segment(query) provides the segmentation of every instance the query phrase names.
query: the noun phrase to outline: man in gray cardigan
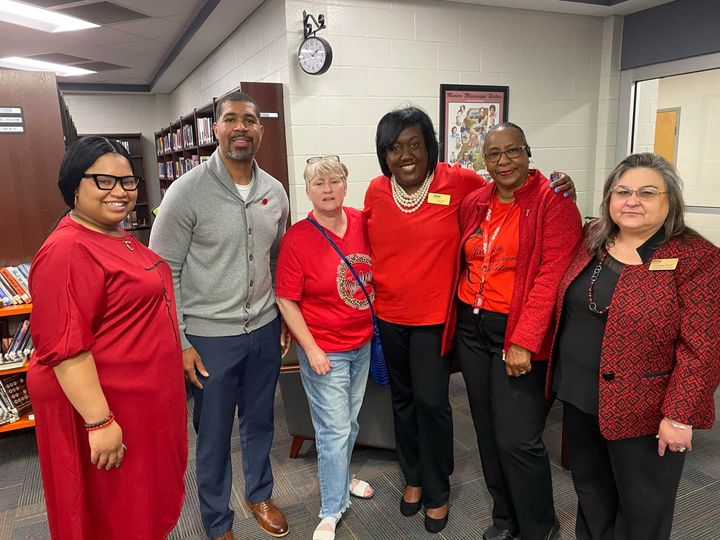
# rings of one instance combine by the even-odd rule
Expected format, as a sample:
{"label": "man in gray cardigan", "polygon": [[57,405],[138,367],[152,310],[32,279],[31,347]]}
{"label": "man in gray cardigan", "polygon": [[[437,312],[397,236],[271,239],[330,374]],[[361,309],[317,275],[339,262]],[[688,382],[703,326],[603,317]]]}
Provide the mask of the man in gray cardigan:
{"label": "man in gray cardigan", "polygon": [[289,344],[289,335],[276,309],[271,272],[288,217],[288,199],[280,182],[259,168],[253,158],[262,140],[263,131],[258,107],[252,96],[234,91],[220,99],[216,106],[216,121],[213,127],[219,146],[210,159],[183,175],[167,191],[150,237],[150,247],[166,260],[172,269],[186,378],[191,383],[194,400],[193,424],[197,435],[196,470],[201,513],[205,530],[210,538],[232,539],[233,512],[229,506],[232,481],[230,442],[236,407],[238,412],[245,488],[245,501],[263,530],[275,537],[285,536],[289,531],[286,518],[271,500],[273,481],[269,455],[273,437],[273,403],[281,359]]}

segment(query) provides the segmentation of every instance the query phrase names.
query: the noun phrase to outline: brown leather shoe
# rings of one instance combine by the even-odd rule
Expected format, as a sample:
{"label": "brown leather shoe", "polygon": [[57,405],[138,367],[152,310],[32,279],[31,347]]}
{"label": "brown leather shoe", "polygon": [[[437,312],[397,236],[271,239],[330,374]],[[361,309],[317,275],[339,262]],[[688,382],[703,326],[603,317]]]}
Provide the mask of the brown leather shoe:
{"label": "brown leather shoe", "polygon": [[219,536],[213,538],[213,540],[234,540],[234,535],[232,530],[230,530],[225,533]]}
{"label": "brown leather shoe", "polygon": [[248,509],[252,511],[261,528],[267,533],[274,537],[283,537],[289,533],[289,529],[286,518],[282,511],[272,502],[272,498],[253,504],[246,500],[245,503]]}

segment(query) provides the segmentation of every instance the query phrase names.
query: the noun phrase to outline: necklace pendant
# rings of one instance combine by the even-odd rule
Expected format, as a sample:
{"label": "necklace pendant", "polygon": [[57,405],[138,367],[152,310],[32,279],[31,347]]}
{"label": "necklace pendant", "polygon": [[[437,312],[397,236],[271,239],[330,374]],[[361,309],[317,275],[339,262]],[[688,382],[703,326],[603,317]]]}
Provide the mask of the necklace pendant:
{"label": "necklace pendant", "polygon": [[125,240],[124,243],[128,250],[129,249],[130,251],[134,251],[134,248],[131,241]]}

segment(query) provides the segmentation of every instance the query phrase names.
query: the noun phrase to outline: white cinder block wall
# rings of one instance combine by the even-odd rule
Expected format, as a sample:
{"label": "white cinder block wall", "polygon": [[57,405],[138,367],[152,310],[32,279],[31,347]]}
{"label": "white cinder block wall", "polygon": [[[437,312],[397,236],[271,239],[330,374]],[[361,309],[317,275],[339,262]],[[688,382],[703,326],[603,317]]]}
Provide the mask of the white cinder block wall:
{"label": "white cinder block wall", "polygon": [[[437,0],[330,0],[323,2],[302,2],[294,0],[267,0],[209,57],[190,74],[166,99],[144,96],[148,108],[154,99],[162,106],[152,111],[137,100],[129,108],[123,96],[75,96],[67,102],[82,131],[108,130],[123,115],[138,113],[131,130],[141,130],[150,141],[153,132],[237,86],[242,81],[279,82],[285,84],[285,106],[292,220],[304,217],[310,207],[304,192],[302,170],[309,155],[339,153],[351,171],[347,204],[361,208],[368,181],[380,173],[373,140],[380,116],[398,106],[411,103],[424,107],[439,128],[439,87],[441,83],[505,85],[510,87],[509,119],[524,128],[533,149],[533,164],[548,174],[557,168],[573,175],[579,194],[578,202],[583,214],[592,214],[595,206],[593,195],[609,167],[614,150],[621,23],[618,18],[602,18],[444,2]],[[304,74],[297,65],[296,52],[302,38],[302,11],[326,15],[327,29],[319,33],[333,44],[334,62],[327,74],[315,77]],[[147,144],[146,156],[152,166],[154,148]],[[158,192],[155,179],[150,193]],[[155,169],[148,174],[156,179]]]}
{"label": "white cinder block wall", "polygon": [[[510,87],[509,119],[526,129],[535,165],[548,174],[555,169],[566,170],[576,181],[582,213],[587,213],[592,209],[596,170],[596,149],[599,143],[614,148],[614,124],[617,114],[617,69],[602,66],[616,58],[620,43],[614,32],[604,41],[604,20],[600,18],[431,1],[344,1],[312,2],[286,1],[288,53],[293,58],[302,38],[302,11],[325,14],[328,28],[319,34],[331,42],[334,53],[333,65],[327,73],[316,78],[302,73],[294,59],[289,62],[288,144],[291,184],[296,184],[292,207],[294,220],[304,216],[310,207],[301,178],[305,160],[311,155],[339,153],[351,171],[347,204],[361,208],[367,182],[379,173],[374,143],[375,128],[382,115],[393,108],[411,102],[424,108],[439,127],[439,84],[446,83],[505,85]],[[605,100],[600,110],[599,99]]]}
{"label": "white cinder block wall", "polygon": [[254,12],[204,61],[170,94],[170,121],[191,113],[193,109],[209,104],[214,97],[218,97],[237,87],[242,82],[269,82],[288,83],[288,68],[287,39],[285,21],[285,0],[267,0]]}
{"label": "white cinder block wall", "polygon": [[144,172],[139,173],[143,175],[151,208],[160,202],[159,185],[154,140],[154,132],[167,123],[169,99],[167,95],[127,94],[88,94],[64,92],[63,95],[79,134],[143,133]]}

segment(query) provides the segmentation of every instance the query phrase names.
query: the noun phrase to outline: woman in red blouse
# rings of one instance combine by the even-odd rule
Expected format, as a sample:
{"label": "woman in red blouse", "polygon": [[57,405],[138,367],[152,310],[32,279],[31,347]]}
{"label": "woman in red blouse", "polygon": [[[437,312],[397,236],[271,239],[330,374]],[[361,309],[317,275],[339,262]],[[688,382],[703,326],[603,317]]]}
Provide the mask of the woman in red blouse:
{"label": "woman in red blouse", "polygon": [[493,524],[483,532],[486,540],[509,540],[518,534],[525,540],[546,540],[556,538],[559,528],[554,509],[550,465],[542,434],[551,403],[544,395],[544,384],[549,355],[555,291],[580,238],[581,229],[578,209],[570,199],[556,196],[546,188],[548,181],[538,170],[529,168],[530,148],[521,127],[507,122],[488,130],[483,149],[486,166],[494,182],[492,187],[479,190],[466,198],[460,209],[461,238],[457,258],[460,271],[454,288],[459,301],[450,305],[443,346],[449,347],[454,333],[455,353],[461,366],[476,433],[486,485],[493,499]]}
{"label": "woman in red blouse", "polygon": [[[373,264],[373,277],[376,290],[376,310],[390,377],[398,458],[406,483],[400,505],[401,513],[411,517],[425,505],[425,528],[431,532],[438,532],[445,527],[448,517],[449,477],[453,470],[452,421],[448,394],[450,370],[449,359],[441,351],[441,340],[451,298],[459,237],[457,216],[462,201],[470,193],[488,184],[471,170],[438,162],[439,149],[431,119],[418,107],[405,107],[386,114],[377,126],[376,149],[383,175],[373,179],[364,197]],[[561,174],[563,190],[572,189],[572,182]]]}
{"label": "woman in red blouse", "polygon": [[184,493],[184,475],[187,457],[186,411],[183,372],[171,274],[165,262],[118,226],[134,208],[140,178],[133,175],[130,156],[120,143],[100,137],[84,137],[69,147],[60,169],[59,188],[70,209],[37,253],[31,265],[30,286],[33,302],[31,329],[35,352],[29,368],[28,385],[36,417],[36,432],[50,531],[54,540],[94,540],[159,539],[167,537],[179,519]]}
{"label": "woman in red blouse", "polygon": [[[365,218],[359,210],[342,206],[347,190],[348,169],[335,155],[310,158],[305,169],[306,192],[313,206],[308,218],[297,222],[287,231],[281,243],[276,274],[276,293],[278,306],[296,342],[302,382],[307,396],[316,437],[318,460],[318,477],[321,498],[320,521],[313,535],[313,540],[334,540],[337,523],[350,505],[350,495],[362,498],[373,497],[373,489],[364,481],[354,478],[349,469],[352,452],[359,429],[357,418],[362,404],[369,372],[373,326],[368,299],[353,274],[353,269],[370,297],[374,296],[369,248]],[[327,239],[332,240],[352,266],[352,271]]]}

